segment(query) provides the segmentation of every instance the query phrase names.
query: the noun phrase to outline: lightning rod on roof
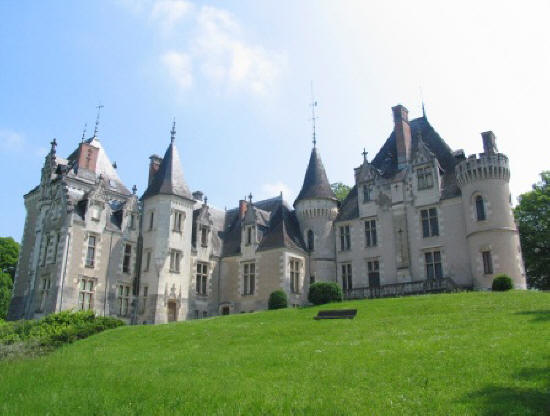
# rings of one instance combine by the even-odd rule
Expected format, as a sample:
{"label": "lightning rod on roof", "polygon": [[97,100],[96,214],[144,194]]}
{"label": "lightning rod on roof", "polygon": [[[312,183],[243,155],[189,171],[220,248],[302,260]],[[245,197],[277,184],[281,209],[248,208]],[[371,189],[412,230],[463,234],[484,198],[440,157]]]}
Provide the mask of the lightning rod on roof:
{"label": "lightning rod on roof", "polygon": [[311,81],[311,100],[312,100],[310,105],[312,109],[312,119],[311,117],[312,123],[312,133],[313,138],[312,140],[314,149],[316,146],[316,120],[317,118],[315,112],[315,107],[317,106],[317,102],[314,97],[313,88],[313,81]]}
{"label": "lightning rod on roof", "polygon": [[97,110],[97,115],[95,124],[94,133],[93,137],[97,137],[98,130],[99,128],[100,116],[100,112],[103,107],[105,107],[101,104],[98,104],[100,105],[96,106]]}
{"label": "lightning rod on roof", "polygon": [[171,143],[174,143],[175,138],[176,134],[176,128],[175,130],[176,123],[175,118],[174,116],[173,120],[171,132]]}

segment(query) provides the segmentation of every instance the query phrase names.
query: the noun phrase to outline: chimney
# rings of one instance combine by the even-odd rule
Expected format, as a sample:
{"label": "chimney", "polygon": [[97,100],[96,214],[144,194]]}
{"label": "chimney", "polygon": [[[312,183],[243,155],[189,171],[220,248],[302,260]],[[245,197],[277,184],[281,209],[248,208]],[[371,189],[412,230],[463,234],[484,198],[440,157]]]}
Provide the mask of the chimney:
{"label": "chimney", "polygon": [[202,201],[203,199],[203,192],[199,191],[196,191],[192,193],[193,199],[197,201]]}
{"label": "chimney", "polygon": [[493,154],[498,153],[498,150],[496,144],[496,138],[493,132],[491,131],[486,131],[488,132],[483,132],[481,133],[482,137],[484,152],[486,154]]}
{"label": "chimney", "polygon": [[240,200],[239,203],[239,218],[242,220],[244,217],[246,213],[248,205],[246,200]]}
{"label": "chimney", "polygon": [[97,147],[93,146],[88,143],[80,143],[80,150],[79,154],[78,165],[79,169],[86,169],[95,172],[96,168],[97,158],[99,150]]}
{"label": "chimney", "polygon": [[408,110],[400,104],[392,108],[394,123],[394,127],[396,142],[398,161],[398,168],[400,169],[406,166],[410,160],[411,152],[411,130],[408,121]]}
{"label": "chimney", "polygon": [[163,159],[159,156],[155,154],[154,154],[150,156],[149,174],[148,179],[148,184],[150,185],[152,181],[154,176],[157,172],[158,171]]}

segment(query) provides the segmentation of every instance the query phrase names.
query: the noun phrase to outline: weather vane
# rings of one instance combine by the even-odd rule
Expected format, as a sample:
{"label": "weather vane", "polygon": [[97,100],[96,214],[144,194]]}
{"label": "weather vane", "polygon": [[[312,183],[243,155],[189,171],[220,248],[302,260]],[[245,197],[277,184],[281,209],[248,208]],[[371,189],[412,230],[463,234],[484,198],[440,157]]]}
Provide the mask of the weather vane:
{"label": "weather vane", "polygon": [[98,130],[100,118],[100,112],[101,110],[104,106],[101,104],[95,107],[98,109],[97,114],[94,131],[94,137],[97,137]]}

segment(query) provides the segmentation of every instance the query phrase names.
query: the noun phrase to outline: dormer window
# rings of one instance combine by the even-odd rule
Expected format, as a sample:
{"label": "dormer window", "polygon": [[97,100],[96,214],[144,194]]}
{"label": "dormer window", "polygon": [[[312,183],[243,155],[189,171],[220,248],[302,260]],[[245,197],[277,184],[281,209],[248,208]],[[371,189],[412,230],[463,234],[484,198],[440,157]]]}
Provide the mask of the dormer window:
{"label": "dormer window", "polygon": [[201,229],[201,243],[202,247],[207,247],[208,245],[208,228],[204,226],[202,226]]}
{"label": "dormer window", "polygon": [[252,243],[252,228],[253,227],[249,226],[246,231],[246,245],[251,245]]}
{"label": "dormer window", "polygon": [[90,211],[92,221],[99,221],[100,219],[100,212],[99,207],[95,206],[93,206]]}
{"label": "dormer window", "polygon": [[363,202],[365,203],[371,201],[371,185],[368,184],[364,184],[363,187]]}
{"label": "dormer window", "polygon": [[425,167],[417,169],[417,184],[418,190],[421,190],[433,188],[434,184],[433,171],[432,167]]}

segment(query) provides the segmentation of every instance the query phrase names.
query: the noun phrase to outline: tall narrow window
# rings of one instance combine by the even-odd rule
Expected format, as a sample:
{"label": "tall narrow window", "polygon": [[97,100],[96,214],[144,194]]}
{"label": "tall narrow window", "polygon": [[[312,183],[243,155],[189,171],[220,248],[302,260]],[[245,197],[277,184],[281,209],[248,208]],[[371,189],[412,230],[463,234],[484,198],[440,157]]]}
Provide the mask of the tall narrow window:
{"label": "tall narrow window", "polygon": [[377,237],[376,224],[376,220],[369,220],[365,221],[365,230],[366,246],[369,247],[373,247],[377,245]]}
{"label": "tall narrow window", "polygon": [[208,267],[206,263],[197,263],[196,284],[196,293],[203,296],[207,295],[207,283],[208,271]]}
{"label": "tall narrow window", "polygon": [[367,269],[368,273],[369,287],[380,287],[379,261],[375,260],[372,260],[367,262]]}
{"label": "tall narrow window", "polygon": [[42,281],[41,285],[40,300],[40,304],[37,310],[37,312],[44,312],[50,289],[51,284],[51,280],[48,278],[43,278]]}
{"label": "tall narrow window", "polygon": [[124,273],[130,273],[130,269],[131,257],[132,247],[130,244],[126,244],[124,248],[123,264],[122,268]]}
{"label": "tall narrow window", "polygon": [[128,217],[128,228],[130,229],[134,229],[135,227],[135,214],[130,214]]}
{"label": "tall narrow window", "polygon": [[423,235],[424,238],[434,236],[438,236],[439,234],[438,219],[437,212],[436,208],[428,208],[430,209],[425,209],[421,211],[421,215]]}
{"label": "tall narrow window", "polygon": [[349,225],[345,225],[340,227],[340,237],[341,249],[342,251],[351,249],[350,227]]}
{"label": "tall narrow window", "polygon": [[424,167],[426,168],[421,168],[417,169],[417,174],[418,190],[428,189],[433,187],[434,183],[433,178],[433,169],[430,167]]}
{"label": "tall narrow window", "polygon": [[85,266],[93,269],[95,262],[96,238],[97,237],[92,235],[88,237],[88,245]]}
{"label": "tall narrow window", "polygon": [[54,249],[53,259],[53,263],[56,263],[57,261],[58,248],[60,241],[60,235],[58,232],[56,235]]}
{"label": "tall narrow window", "polygon": [[255,292],[255,263],[245,263],[243,268],[244,280],[244,290],[243,295],[253,295]]}
{"label": "tall narrow window", "polygon": [[177,273],[181,272],[180,271],[181,252],[177,250],[171,250],[170,255],[170,272]]}
{"label": "tall narrow window", "polygon": [[428,280],[441,279],[443,278],[443,275],[441,261],[441,251],[434,251],[426,252],[425,254],[426,276]]}
{"label": "tall narrow window", "polygon": [[184,217],[184,213],[180,211],[174,211],[173,230],[173,231],[177,232],[181,232],[182,230],[182,226]]}
{"label": "tall narrow window", "polygon": [[475,199],[476,210],[477,216],[477,220],[480,221],[486,220],[486,216],[484,200],[483,200],[482,196],[478,195]]}
{"label": "tall narrow window", "polygon": [[314,244],[315,246],[314,239],[314,234],[312,230],[309,230],[307,234],[307,244],[309,251],[314,251]]}
{"label": "tall narrow window", "polygon": [[483,251],[482,253],[484,272],[484,274],[492,274],[493,272],[493,265],[491,251]]}
{"label": "tall narrow window", "polygon": [[148,288],[147,286],[143,286],[142,293],[142,299],[140,303],[140,307],[139,312],[140,314],[144,314],[146,310],[147,301],[148,293]]}
{"label": "tall narrow window", "polygon": [[290,259],[289,263],[290,273],[290,287],[291,293],[300,293],[300,268],[301,264],[300,260],[296,259]]}
{"label": "tall narrow window", "polygon": [[45,266],[49,249],[49,247],[51,243],[51,237],[48,235],[46,238],[44,251],[42,259],[42,266]]}
{"label": "tall narrow window", "polygon": [[247,233],[246,244],[249,245],[252,243],[252,227],[247,227]]}
{"label": "tall narrow window", "polygon": [[93,279],[81,278],[79,285],[79,299],[78,303],[79,309],[84,310],[88,310],[93,309],[93,303],[94,293],[95,287]]}
{"label": "tall narrow window", "polygon": [[201,226],[201,243],[202,247],[207,247],[208,245],[208,228],[204,226]]}
{"label": "tall narrow window", "polygon": [[363,202],[365,203],[371,201],[371,186],[368,184],[364,184],[363,187]]}
{"label": "tall narrow window", "polygon": [[352,267],[351,263],[345,263],[341,265],[342,277],[342,286],[344,291],[348,291],[352,290],[353,286],[352,281]]}
{"label": "tall narrow window", "polygon": [[149,221],[149,230],[153,230],[154,220],[154,211],[152,211],[150,212]]}
{"label": "tall narrow window", "polygon": [[117,296],[118,306],[118,315],[123,317],[128,315],[129,310],[130,290],[130,285],[118,285],[118,292]]}
{"label": "tall narrow window", "polygon": [[151,251],[146,251],[145,259],[145,263],[144,272],[148,272],[150,267],[151,259]]}

